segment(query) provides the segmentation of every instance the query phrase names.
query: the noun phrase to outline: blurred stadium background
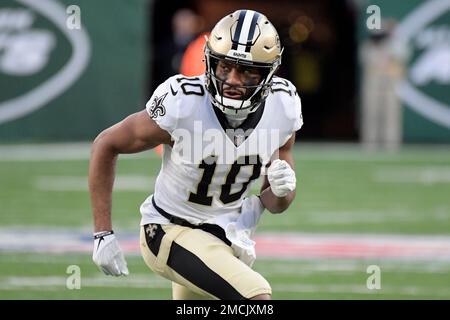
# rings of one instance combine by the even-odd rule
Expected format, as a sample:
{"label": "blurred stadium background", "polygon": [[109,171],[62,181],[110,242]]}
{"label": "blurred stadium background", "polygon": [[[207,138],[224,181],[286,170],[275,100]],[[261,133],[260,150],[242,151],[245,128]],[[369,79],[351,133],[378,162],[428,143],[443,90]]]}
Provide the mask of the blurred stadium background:
{"label": "blurred stadium background", "polygon": [[[216,0],[170,1],[170,7],[158,0],[1,0],[0,10],[0,299],[170,299],[170,283],[148,270],[138,252],[139,205],[152,190],[161,159],[154,151],[120,157],[114,194],[114,225],[128,260],[131,275],[116,279],[102,275],[91,261],[91,216],[87,186],[87,175],[90,143],[100,131],[143,107],[157,85],[167,77],[178,72],[186,46],[200,33],[208,31],[219,18],[239,8],[254,9],[265,13],[278,29],[285,50],[279,75],[291,79],[296,85],[302,99],[305,126],[298,132],[295,153],[299,188],[295,202],[285,214],[273,216],[265,214],[257,233],[257,261],[254,266],[272,283],[275,299],[450,299],[450,0],[424,0],[374,1],[354,0],[252,1]],[[401,146],[363,143],[364,66],[360,60],[361,48],[375,34],[368,29],[369,6],[374,4],[380,8],[381,17],[394,20],[409,50],[398,98],[401,107]],[[381,270],[381,288],[371,290],[366,286],[371,274],[366,271],[373,264]],[[81,269],[81,290],[67,288],[71,264]],[[69,29],[67,22],[75,23],[69,5],[77,5],[81,11],[81,29]]]}

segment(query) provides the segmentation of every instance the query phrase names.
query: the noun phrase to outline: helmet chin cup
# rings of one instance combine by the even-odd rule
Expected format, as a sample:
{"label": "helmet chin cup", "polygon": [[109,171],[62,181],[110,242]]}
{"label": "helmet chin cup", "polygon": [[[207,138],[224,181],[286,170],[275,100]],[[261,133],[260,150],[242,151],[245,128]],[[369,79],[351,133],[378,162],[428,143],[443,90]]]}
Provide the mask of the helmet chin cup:
{"label": "helmet chin cup", "polygon": [[228,115],[237,120],[242,120],[246,118],[252,112],[256,111],[257,107],[253,108],[250,107],[250,101],[246,100],[237,100],[224,97],[218,94],[217,93],[212,101],[214,106],[218,107],[224,114]]}

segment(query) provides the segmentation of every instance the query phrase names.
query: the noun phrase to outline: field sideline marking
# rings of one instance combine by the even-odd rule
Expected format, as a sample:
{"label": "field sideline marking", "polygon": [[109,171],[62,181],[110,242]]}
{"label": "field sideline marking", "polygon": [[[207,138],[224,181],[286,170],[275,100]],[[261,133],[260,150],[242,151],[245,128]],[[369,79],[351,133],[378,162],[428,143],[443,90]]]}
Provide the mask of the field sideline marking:
{"label": "field sideline marking", "polygon": [[[450,235],[434,236],[387,235],[383,234],[372,235],[368,234],[292,233],[257,233],[255,238],[258,257],[291,258],[341,258],[362,259],[375,258],[437,261],[442,260],[450,261]],[[92,241],[90,233],[67,229],[36,229],[12,227],[10,228],[0,228],[0,251],[11,252],[68,252],[92,252]],[[118,238],[125,252],[138,255],[140,251],[137,231],[136,233],[119,233]]]}

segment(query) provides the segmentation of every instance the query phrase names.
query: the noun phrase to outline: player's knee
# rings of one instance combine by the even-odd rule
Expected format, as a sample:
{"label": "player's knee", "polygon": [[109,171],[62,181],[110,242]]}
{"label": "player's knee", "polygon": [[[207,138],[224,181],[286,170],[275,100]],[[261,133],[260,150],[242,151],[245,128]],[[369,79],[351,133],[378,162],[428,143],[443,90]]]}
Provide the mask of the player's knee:
{"label": "player's knee", "polygon": [[257,295],[251,298],[250,300],[271,300],[271,295],[269,294],[260,294],[258,295]]}

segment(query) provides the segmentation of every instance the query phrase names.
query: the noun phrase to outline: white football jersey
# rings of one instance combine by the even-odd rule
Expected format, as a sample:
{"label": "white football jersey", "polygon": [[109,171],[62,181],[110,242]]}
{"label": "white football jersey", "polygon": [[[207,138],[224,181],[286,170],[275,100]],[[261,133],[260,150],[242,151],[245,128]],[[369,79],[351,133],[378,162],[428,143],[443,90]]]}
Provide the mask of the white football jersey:
{"label": "white football jersey", "polygon": [[162,165],[156,181],[154,193],[145,200],[140,209],[142,216],[141,224],[154,223],[167,224],[168,220],[159,214],[152,203],[152,197],[157,206],[170,214],[184,219],[194,224],[203,223],[220,215],[239,212],[243,198],[246,196],[252,185],[261,175],[274,154],[303,124],[300,99],[293,84],[284,78],[275,77],[273,87],[264,103],[243,123],[240,130],[229,128],[220,110],[211,104],[205,85],[205,76],[187,77],[181,75],[176,75],[168,79],[158,87],[146,105],[146,109],[150,117],[172,136],[173,146],[164,145]]}

